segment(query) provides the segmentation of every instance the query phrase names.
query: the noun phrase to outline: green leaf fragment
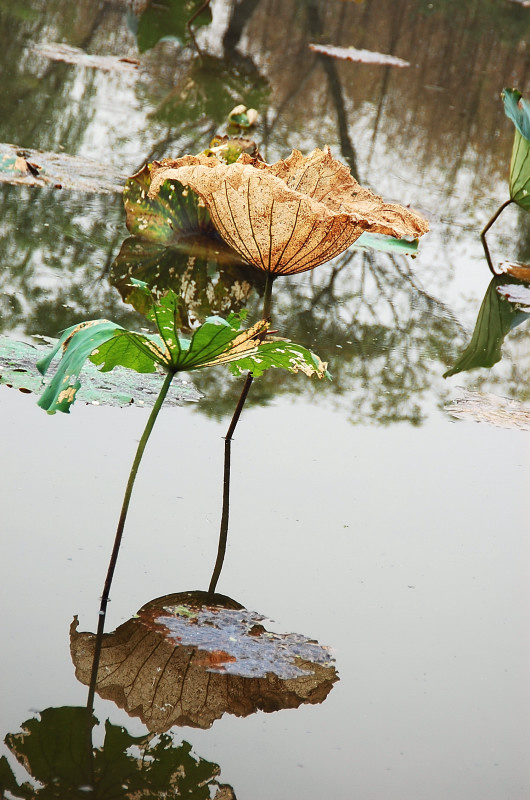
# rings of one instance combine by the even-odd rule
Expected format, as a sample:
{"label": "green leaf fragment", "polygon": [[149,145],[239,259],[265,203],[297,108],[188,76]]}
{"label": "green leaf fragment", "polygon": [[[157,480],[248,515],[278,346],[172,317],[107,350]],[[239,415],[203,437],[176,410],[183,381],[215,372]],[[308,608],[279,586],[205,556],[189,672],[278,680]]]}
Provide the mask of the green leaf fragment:
{"label": "green leaf fragment", "polygon": [[417,254],[419,244],[418,239],[410,240],[404,239],[400,239],[382,234],[375,234],[364,232],[353,245],[353,247],[371,249],[384,252],[397,253],[403,255],[413,255]]}
{"label": "green leaf fragment", "polygon": [[530,102],[524,99],[519,91],[515,89],[504,89],[502,95],[506,114],[512,121],[516,128],[514,138],[510,168],[510,198],[525,210],[530,211]]}
{"label": "green leaf fragment", "polygon": [[62,345],[64,353],[54,376],[44,391],[38,402],[39,406],[51,414],[57,411],[69,413],[69,408],[75,400],[76,393],[80,387],[79,374],[88,356],[101,345],[114,335],[114,331],[120,326],[106,320],[97,320],[71,327],[65,331],[49,355],[38,362],[37,367],[43,376],[47,371],[51,362]]}
{"label": "green leaf fragment", "polygon": [[504,109],[506,114],[512,121],[522,136],[530,141],[530,102],[523,98],[522,94],[516,89],[504,88],[501,95],[504,102]]}
{"label": "green leaf fragment", "polygon": [[510,196],[519,206],[530,212],[530,141],[522,136],[518,130],[516,130],[514,140],[510,169]]}
{"label": "green leaf fragment", "polygon": [[152,373],[156,371],[156,363],[165,365],[167,360],[164,356],[164,351],[159,337],[140,334],[124,330],[116,330],[112,337],[90,355],[90,360],[96,365],[101,365],[101,372],[107,372],[118,366],[122,366],[140,373]]}

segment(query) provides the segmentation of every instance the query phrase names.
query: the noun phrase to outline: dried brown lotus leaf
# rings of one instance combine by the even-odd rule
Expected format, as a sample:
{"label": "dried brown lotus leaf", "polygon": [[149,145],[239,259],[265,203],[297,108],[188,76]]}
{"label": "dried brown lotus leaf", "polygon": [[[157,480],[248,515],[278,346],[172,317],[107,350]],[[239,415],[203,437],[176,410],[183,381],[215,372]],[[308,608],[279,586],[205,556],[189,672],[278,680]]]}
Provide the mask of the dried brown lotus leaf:
{"label": "dried brown lotus leaf", "polygon": [[[111,700],[132,716],[138,716],[150,731],[161,733],[176,725],[208,728],[226,713],[242,717],[260,710],[268,712],[322,702],[339,678],[327,649],[301,635],[268,633],[262,624],[263,617],[247,610],[231,599],[218,595],[209,600],[202,592],[185,592],[158,598],[145,605],[136,616],[119,626],[116,631],[103,635],[95,689],[101,697]],[[70,629],[71,654],[78,680],[88,685],[91,678],[96,642],[95,634],[77,631],[77,617]]]}
{"label": "dried brown lotus leaf", "polygon": [[151,186],[149,192],[149,196],[155,196],[158,192],[162,184],[166,180],[180,180],[177,171],[184,167],[197,166],[203,166],[211,168],[224,164],[213,155],[208,156],[202,153],[197,155],[186,155],[177,159],[163,159],[160,161],[153,161],[150,166],[151,176]]}
{"label": "dried brown lotus leaf", "polygon": [[417,238],[428,230],[427,220],[399,205],[384,203],[381,198],[358,184],[345,166],[332,158],[330,152],[316,149],[307,157],[295,150],[289,158],[270,165],[243,154],[233,165],[220,164],[214,160],[175,167],[176,162],[153,165],[150,194],[155,195],[164,181],[171,178],[191,187],[205,202],[214,224],[223,239],[247,261],[260,269],[276,274],[292,274],[309,270],[337,256],[351,245],[364,231],[389,235],[397,238],[408,237]]}

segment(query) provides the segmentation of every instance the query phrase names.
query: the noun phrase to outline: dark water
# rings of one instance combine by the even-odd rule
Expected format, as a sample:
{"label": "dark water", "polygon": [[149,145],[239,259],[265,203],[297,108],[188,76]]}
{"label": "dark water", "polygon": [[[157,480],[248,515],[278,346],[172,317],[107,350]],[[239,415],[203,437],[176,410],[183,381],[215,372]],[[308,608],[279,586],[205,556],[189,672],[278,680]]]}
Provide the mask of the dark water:
{"label": "dark water", "polygon": [[[528,586],[530,563],[526,499],[530,466],[527,431],[454,420],[442,407],[467,388],[525,402],[529,397],[528,323],[497,304],[488,321],[506,317],[501,359],[493,366],[442,378],[468,345],[490,278],[479,235],[489,217],[507,197],[513,126],[504,114],[500,91],[508,85],[530,92],[530,10],[515,2],[390,1],[215,2],[195,26],[202,59],[186,39],[184,22],[198,5],[169,2],[141,15],[127,2],[3,2],[0,7],[1,67],[0,142],[90,158],[114,175],[129,176],[149,160],[202,151],[238,102],[258,109],[261,123],[253,133],[267,162],[325,145],[376,193],[428,215],[431,228],[415,257],[352,249],[324,267],[275,282],[274,324],[282,334],[313,349],[330,364],[331,384],[271,371],[255,382],[234,441],[229,547],[218,590],[268,618],[267,629],[300,633],[329,647],[340,677],[323,703],[239,718],[226,714],[208,729],[172,726],[170,733],[192,797],[210,797],[199,785],[220,770],[210,794],[243,799],[359,797],[364,800],[529,797]],[[46,416],[31,396],[0,388],[2,423],[2,736],[16,734],[29,718],[41,719],[41,742],[30,765],[45,797],[86,797],[85,776],[64,756],[60,783],[35,766],[37,756],[60,739],[60,753],[74,752],[83,720],[66,710],[86,704],[86,688],[76,677],[69,650],[69,624],[77,613],[80,631],[95,631],[99,599],[127,475],[148,412],[76,405],[71,415]],[[242,384],[220,368],[191,377],[206,397],[198,403],[162,412],[140,471],[113,586],[105,629],[114,631],[154,597],[207,587],[217,548],[222,486],[222,441]],[[146,324],[106,278],[127,237],[121,195],[5,184],[0,185],[0,334],[27,341],[35,334],[51,336],[79,320],[102,316],[138,329]],[[530,216],[511,206],[488,235],[493,262],[530,258]],[[126,56],[141,61],[138,71],[108,71],[52,61],[35,50],[37,44],[62,41],[94,54]],[[311,41],[392,53],[411,64],[403,69],[325,59],[308,50]],[[145,723],[96,695],[95,716],[157,746]],[[20,783],[30,780],[6,740],[0,778],[7,798],[27,797],[4,777],[13,771]],[[264,282],[256,277],[247,289],[250,320],[260,315]],[[115,761],[116,787],[100,797],[134,797],[139,785],[125,781]],[[170,777],[143,787],[149,797],[178,796]],[[196,774],[182,742],[189,742],[201,770]],[[102,725],[95,731],[94,746],[103,747]]]}

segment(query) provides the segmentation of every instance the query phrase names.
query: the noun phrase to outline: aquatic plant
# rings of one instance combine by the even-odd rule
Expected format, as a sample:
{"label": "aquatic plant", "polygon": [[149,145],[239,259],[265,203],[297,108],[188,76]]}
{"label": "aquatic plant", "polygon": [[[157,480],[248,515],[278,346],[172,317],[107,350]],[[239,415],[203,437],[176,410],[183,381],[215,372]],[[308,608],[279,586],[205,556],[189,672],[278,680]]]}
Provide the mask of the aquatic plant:
{"label": "aquatic plant", "polygon": [[[144,294],[148,307],[146,315],[157,328],[157,334],[146,334],[129,331],[107,320],[92,320],[67,329],[51,351],[37,366],[44,375],[57,354],[62,348],[62,358],[54,376],[37,403],[50,414],[60,411],[68,413],[80,386],[80,373],[87,359],[99,366],[102,372],[121,366],[142,373],[151,373],[160,368],[165,377],[140,440],[127,483],[101,602],[100,623],[102,628],[111,585],[136,476],[148,441],[173,379],[177,373],[228,363],[236,376],[249,368],[258,376],[271,367],[285,368],[292,372],[303,371],[306,375],[328,376],[325,364],[307,349],[286,340],[266,340],[269,322],[263,318],[250,328],[242,331],[240,325],[245,313],[229,315],[228,320],[217,317],[208,318],[194,333],[190,339],[178,336],[178,297],[171,289],[157,300],[146,285],[136,280],[135,285]],[[220,570],[219,557],[216,566],[216,581]]]}
{"label": "aquatic plant", "polygon": [[498,274],[494,268],[486,239],[486,234],[505,208],[514,202],[524,210],[530,211],[530,102],[524,98],[519,90],[505,88],[501,94],[504,104],[505,113],[511,119],[515,126],[514,139],[510,167],[509,184],[510,198],[500,206],[481,232],[481,237],[488,265],[493,275]]}

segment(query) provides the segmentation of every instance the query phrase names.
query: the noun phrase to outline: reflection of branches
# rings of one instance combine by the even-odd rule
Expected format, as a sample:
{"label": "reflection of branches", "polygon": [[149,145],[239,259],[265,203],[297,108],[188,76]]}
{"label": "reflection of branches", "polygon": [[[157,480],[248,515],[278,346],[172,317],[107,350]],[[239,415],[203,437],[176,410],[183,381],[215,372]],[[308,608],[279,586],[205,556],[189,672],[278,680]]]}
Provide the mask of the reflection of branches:
{"label": "reflection of branches", "polygon": [[[342,155],[349,165],[353,176],[358,180],[358,171],[355,151],[349,134],[347,118],[342,88],[335,63],[329,58],[318,53],[316,57],[320,61],[327,77],[332,101],[334,105],[337,117],[337,122]],[[321,35],[323,29],[317,5],[316,0],[307,0],[307,16],[310,33],[314,37]]]}
{"label": "reflection of branches", "polygon": [[[372,134],[371,150],[368,160],[368,167],[370,166],[382,117],[382,113],[387,94],[392,67],[387,66],[384,70],[383,78],[376,110],[374,127]],[[395,52],[396,46],[400,36],[405,10],[404,4],[399,4],[393,16],[392,32],[388,52],[392,56]]]}
{"label": "reflection of branches", "polygon": [[272,133],[283,113],[293,102],[297,95],[302,91],[312,75],[319,62],[318,57],[315,57],[311,65],[300,80],[296,84],[286,95],[276,110],[274,118],[269,124],[267,128],[267,134]]}
{"label": "reflection of branches", "polygon": [[67,205],[62,195],[53,189],[33,189],[30,202],[26,202],[30,191],[5,185],[0,192],[0,212],[3,222],[4,237],[0,245],[0,261],[11,268],[0,271],[0,294],[12,298],[8,314],[2,316],[0,326],[3,332],[19,326],[26,334],[36,333],[53,336],[59,331],[78,321],[80,316],[115,317],[122,324],[131,319],[131,312],[125,309],[113,289],[98,279],[103,265],[113,258],[116,238],[121,238],[120,227],[123,212],[121,198],[108,195],[91,196],[88,205],[86,196],[71,196]]}
{"label": "reflection of branches", "polygon": [[[313,272],[310,280],[277,280],[275,287],[275,305],[274,324],[283,335],[315,350],[329,362],[333,380],[330,384],[303,383],[275,373],[263,375],[255,384],[249,403],[266,403],[274,393],[304,394],[328,400],[346,410],[353,422],[372,420],[380,425],[404,419],[416,424],[421,420],[420,401],[439,379],[442,393],[441,368],[453,359],[462,339],[462,332],[446,308],[422,289],[415,279],[406,258],[380,253],[366,253],[352,250],[332,263]],[[203,402],[198,410],[207,413],[226,413],[234,402],[237,389],[222,375],[218,373],[216,384],[216,409]],[[259,316],[256,300],[250,315]],[[201,388],[208,395],[211,390],[205,383]]]}
{"label": "reflection of branches", "polygon": [[[168,147],[174,142],[180,140],[179,151],[183,149],[184,139],[191,133],[195,133],[185,143],[186,151],[191,152],[203,150],[210,142],[235,101],[259,107],[268,88],[265,80],[251,57],[240,52],[237,48],[244,29],[260,0],[244,0],[233,7],[228,27],[223,38],[223,58],[217,58],[205,52],[194,53],[188,48],[180,49],[177,56],[164,60],[158,59],[147,62],[150,80],[149,87],[154,94],[160,94],[160,88],[167,84],[168,90],[155,103],[155,110],[149,114],[152,120],[166,123],[166,133],[152,145],[149,153],[143,162],[166,155]],[[199,9],[198,14],[207,6],[205,2]]]}
{"label": "reflection of branches", "polygon": [[241,0],[233,6],[228,26],[223,37],[222,43],[225,56],[232,57],[239,43],[244,29],[261,0]]}

